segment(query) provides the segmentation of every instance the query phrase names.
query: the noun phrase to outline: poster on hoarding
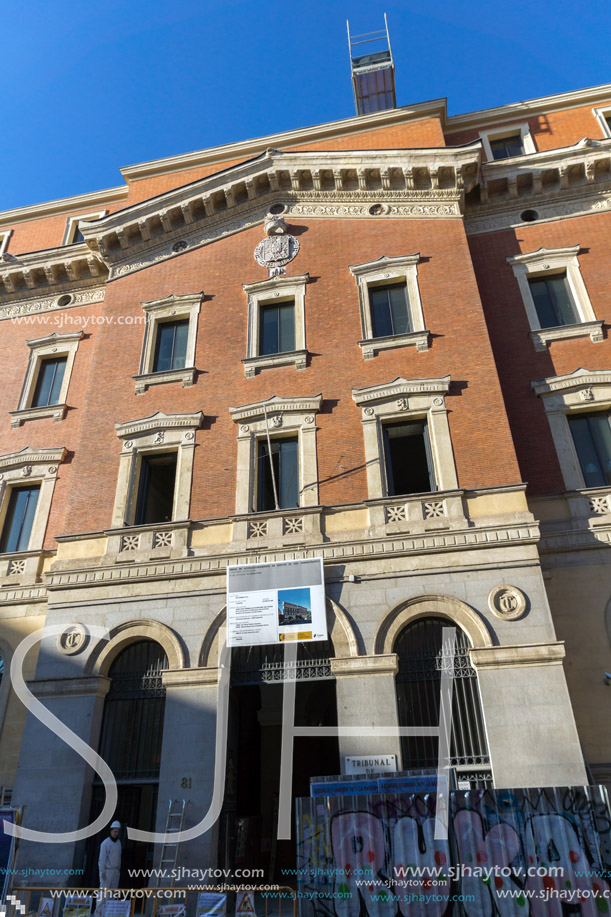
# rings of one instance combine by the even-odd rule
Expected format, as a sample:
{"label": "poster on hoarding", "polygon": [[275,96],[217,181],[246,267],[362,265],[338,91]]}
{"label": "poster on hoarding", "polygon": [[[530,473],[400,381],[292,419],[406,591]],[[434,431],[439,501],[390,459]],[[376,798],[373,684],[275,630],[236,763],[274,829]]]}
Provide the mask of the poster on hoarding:
{"label": "poster on hoarding", "polygon": [[89,917],[92,906],[92,898],[88,896],[67,895],[63,911],[63,917]]}
{"label": "poster on hoarding", "polygon": [[198,897],[196,913],[196,917],[223,917],[226,913],[226,894],[222,893],[206,892],[201,892]]}
{"label": "poster on hoarding", "polygon": [[323,564],[322,558],[232,566],[227,567],[227,643],[229,647],[281,643],[287,641],[311,642],[327,639],[327,632]]}

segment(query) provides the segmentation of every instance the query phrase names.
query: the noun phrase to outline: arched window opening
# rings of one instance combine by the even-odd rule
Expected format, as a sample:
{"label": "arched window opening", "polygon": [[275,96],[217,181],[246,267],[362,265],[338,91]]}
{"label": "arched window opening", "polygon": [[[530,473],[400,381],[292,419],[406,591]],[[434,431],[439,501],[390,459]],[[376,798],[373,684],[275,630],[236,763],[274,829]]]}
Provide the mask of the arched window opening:
{"label": "arched window opening", "polygon": [[[401,631],[395,643],[394,649],[398,656],[399,666],[396,680],[399,722],[401,726],[438,726],[440,697],[443,628],[454,626],[452,622],[440,617],[430,617],[417,620]],[[492,786],[492,780],[488,750],[476,672],[472,666],[469,656],[469,640],[464,631],[457,627],[452,700],[451,765],[455,771],[458,788]],[[408,769],[436,769],[438,764],[438,737],[402,736],[403,768]]]}
{"label": "arched window opening", "polygon": [[[118,785],[118,801],[114,816],[121,824],[148,831],[155,831],[166,692],[162,679],[162,672],[170,667],[163,647],[153,641],[142,640],[128,645],[115,659],[108,673],[111,683],[104,705],[98,752],[111,768]],[[146,884],[148,880],[129,877],[127,870],[153,868],[154,845],[131,841],[122,833],[121,840],[123,847],[121,885],[138,886]],[[104,831],[87,842],[85,865],[85,885],[98,886],[97,862],[100,843],[106,835]],[[106,794],[100,780],[97,776],[93,783],[90,822],[97,818],[103,807]]]}
{"label": "arched window opening", "polygon": [[162,647],[153,641],[140,641],[130,645],[117,656],[108,673],[111,684],[105,703],[99,749],[99,753],[110,766],[117,780],[137,780],[158,778],[159,774],[165,702],[165,689],[162,682],[162,671],[168,668],[168,659]]}

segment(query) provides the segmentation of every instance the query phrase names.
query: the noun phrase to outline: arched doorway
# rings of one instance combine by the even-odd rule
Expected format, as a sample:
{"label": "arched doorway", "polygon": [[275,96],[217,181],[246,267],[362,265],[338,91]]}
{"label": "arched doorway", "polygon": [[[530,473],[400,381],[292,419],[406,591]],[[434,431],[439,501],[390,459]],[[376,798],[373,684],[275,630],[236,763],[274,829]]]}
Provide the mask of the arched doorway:
{"label": "arched doorway", "polygon": [[[154,832],[155,826],[166,692],[162,680],[162,671],[168,668],[168,659],[162,647],[152,640],[141,640],[130,644],[118,654],[107,673],[112,682],[105,700],[98,752],[113,771],[118,787],[118,801],[115,816],[122,824],[121,841],[123,846],[121,886],[140,887],[149,884],[146,878],[127,877],[127,869],[148,869],[153,867],[153,846],[128,840],[125,825]],[[86,861],[86,884],[96,886],[98,882],[97,865],[99,846],[105,835],[98,835],[88,841]],[[93,784],[90,822],[97,817],[103,808],[106,792],[97,778]]]}
{"label": "arched doorway", "polygon": [[[441,678],[442,632],[444,627],[456,627],[456,639],[452,704],[451,764],[455,771],[459,788],[492,786],[491,769],[476,671],[471,664],[468,651],[470,646],[468,636],[450,620],[440,617],[424,617],[409,624],[399,633],[394,645],[399,664],[396,682],[399,722],[401,726],[438,726]],[[438,764],[438,737],[402,736],[403,769],[436,769]]]}
{"label": "arched doorway", "polygon": [[[232,649],[225,803],[220,821],[219,864],[225,868],[263,868],[266,875],[252,882],[283,881],[282,869],[294,868],[296,860],[295,827],[293,823],[290,841],[276,841],[281,748],[283,685],[284,677],[296,678],[295,724],[301,726],[337,726],[336,687],[330,661],[334,653],[332,641],[299,643],[296,667],[285,673],[284,646],[268,645]],[[338,737],[299,737],[294,740],[293,797],[309,795],[309,778],[340,773]]]}

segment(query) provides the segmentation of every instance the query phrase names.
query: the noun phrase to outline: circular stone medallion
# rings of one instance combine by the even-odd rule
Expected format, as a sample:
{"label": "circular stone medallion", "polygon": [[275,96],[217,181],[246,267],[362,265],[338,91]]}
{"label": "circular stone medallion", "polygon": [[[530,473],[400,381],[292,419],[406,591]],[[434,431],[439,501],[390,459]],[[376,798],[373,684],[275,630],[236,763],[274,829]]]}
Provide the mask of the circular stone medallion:
{"label": "circular stone medallion", "polygon": [[60,652],[65,655],[73,655],[81,652],[85,645],[87,640],[87,632],[82,624],[76,623],[67,626],[59,635],[57,639],[57,645]]}
{"label": "circular stone medallion", "polygon": [[512,620],[519,619],[525,613],[526,607],[526,597],[522,591],[516,587],[511,585],[503,584],[494,588],[490,593],[488,599],[488,604],[490,609],[497,617],[507,620]]}

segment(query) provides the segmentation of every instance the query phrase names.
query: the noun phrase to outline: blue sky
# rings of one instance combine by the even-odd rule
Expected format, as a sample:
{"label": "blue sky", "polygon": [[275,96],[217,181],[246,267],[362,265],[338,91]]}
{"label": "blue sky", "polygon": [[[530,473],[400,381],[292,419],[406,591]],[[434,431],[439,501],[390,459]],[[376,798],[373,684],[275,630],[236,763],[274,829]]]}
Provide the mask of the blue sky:
{"label": "blue sky", "polygon": [[397,95],[400,106],[447,96],[449,113],[454,114],[611,81],[610,55],[611,7],[607,0],[592,0],[584,7],[551,0],[429,0],[425,3],[406,0],[281,0],[103,0],[3,0],[0,45],[3,125],[0,149],[0,210],[122,184],[119,166],[354,115],[344,21],[348,18],[355,33],[383,27],[383,12],[387,11],[397,72]]}

